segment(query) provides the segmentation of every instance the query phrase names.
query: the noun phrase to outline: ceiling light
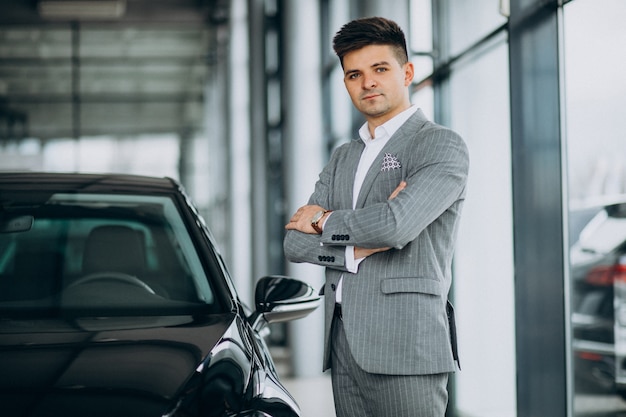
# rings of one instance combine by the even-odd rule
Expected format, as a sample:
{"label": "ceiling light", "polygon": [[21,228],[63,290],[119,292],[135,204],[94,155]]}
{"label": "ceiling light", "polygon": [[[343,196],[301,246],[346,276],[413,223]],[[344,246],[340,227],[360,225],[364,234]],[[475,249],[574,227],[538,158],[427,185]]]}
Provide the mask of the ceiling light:
{"label": "ceiling light", "polygon": [[57,0],[43,0],[38,3],[38,10],[41,17],[55,19],[103,19],[118,18],[124,15],[126,8],[126,0],[75,0],[71,1]]}

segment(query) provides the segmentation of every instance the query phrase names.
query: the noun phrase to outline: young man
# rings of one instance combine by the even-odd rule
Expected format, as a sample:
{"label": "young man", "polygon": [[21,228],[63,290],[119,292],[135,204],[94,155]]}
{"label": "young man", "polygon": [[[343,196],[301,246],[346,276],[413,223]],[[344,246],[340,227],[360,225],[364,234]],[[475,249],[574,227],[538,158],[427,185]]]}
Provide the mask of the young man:
{"label": "young man", "polygon": [[349,22],[336,34],[333,46],[343,68],[345,86],[355,107],[364,115],[366,122],[359,131],[360,138],[338,148],[320,175],[308,204],[298,209],[286,226],[284,248],[287,260],[321,265],[326,268],[325,299],[325,351],[323,368],[331,370],[337,417],[443,417],[446,411],[448,374],[455,370],[454,330],[449,322],[447,298],[451,282],[451,264],[459,217],[464,199],[469,164],[467,146],[457,134],[426,119],[422,112],[410,103],[408,88],[413,79],[414,69],[408,58],[405,35],[395,22],[382,18],[364,18]]}

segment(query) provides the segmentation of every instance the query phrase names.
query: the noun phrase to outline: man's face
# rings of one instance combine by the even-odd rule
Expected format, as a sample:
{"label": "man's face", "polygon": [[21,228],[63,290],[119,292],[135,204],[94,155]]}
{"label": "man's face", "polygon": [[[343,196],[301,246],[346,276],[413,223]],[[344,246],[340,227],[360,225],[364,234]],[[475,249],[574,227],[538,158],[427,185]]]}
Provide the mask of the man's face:
{"label": "man's face", "polygon": [[392,47],[387,45],[370,45],[348,53],[343,57],[344,82],[353,103],[358,110],[365,115],[368,122],[378,126],[404,110],[410,106],[410,102],[407,89],[414,76],[413,65],[409,62],[401,66],[394,54]]}

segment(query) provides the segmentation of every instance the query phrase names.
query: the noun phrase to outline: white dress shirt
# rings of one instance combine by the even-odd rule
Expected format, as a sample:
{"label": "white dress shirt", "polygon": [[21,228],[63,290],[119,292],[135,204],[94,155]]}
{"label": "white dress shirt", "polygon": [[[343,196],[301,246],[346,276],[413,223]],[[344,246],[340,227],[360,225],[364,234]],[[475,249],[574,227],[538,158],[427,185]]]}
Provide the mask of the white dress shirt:
{"label": "white dress shirt", "polygon": [[[364,143],[365,147],[361,155],[355,176],[353,191],[353,209],[355,209],[357,200],[366,175],[372,164],[382,149],[393,135],[417,110],[417,106],[413,105],[411,107],[395,116],[391,119],[375,129],[373,138],[370,134],[367,122],[363,124],[359,130],[359,136]],[[354,259],[354,246],[346,246],[346,267],[349,272],[356,273],[360,262],[366,258]],[[336,294],[336,302],[341,303],[343,275],[339,282]]]}

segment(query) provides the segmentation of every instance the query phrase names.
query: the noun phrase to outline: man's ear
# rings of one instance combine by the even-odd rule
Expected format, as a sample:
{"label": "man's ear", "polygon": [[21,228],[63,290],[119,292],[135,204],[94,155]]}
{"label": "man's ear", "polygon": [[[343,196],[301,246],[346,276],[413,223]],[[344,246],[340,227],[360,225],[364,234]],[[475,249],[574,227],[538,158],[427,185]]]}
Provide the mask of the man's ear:
{"label": "man's ear", "polygon": [[412,82],[414,77],[414,66],[412,62],[408,61],[404,66],[405,76],[405,86],[409,86]]}

